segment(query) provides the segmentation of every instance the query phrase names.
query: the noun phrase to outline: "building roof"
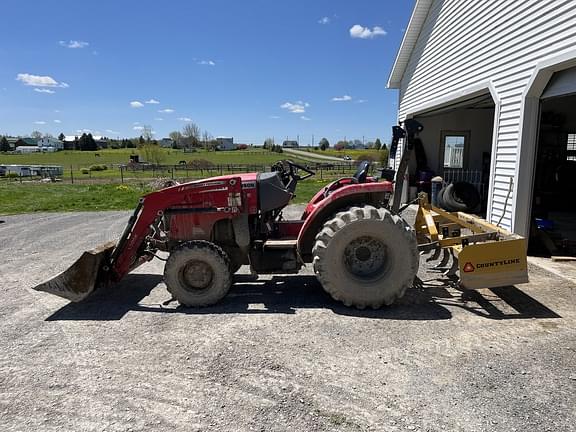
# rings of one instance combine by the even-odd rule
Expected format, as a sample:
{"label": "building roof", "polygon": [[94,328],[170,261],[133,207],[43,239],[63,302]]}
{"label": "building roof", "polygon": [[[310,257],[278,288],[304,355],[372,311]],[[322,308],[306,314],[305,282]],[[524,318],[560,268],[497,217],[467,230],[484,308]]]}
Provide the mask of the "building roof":
{"label": "building roof", "polygon": [[400,88],[400,84],[413,51],[432,4],[434,0],[416,0],[415,4],[408,26],[406,30],[392,69],[390,73],[387,85],[388,88],[396,89]]}
{"label": "building roof", "polygon": [[24,138],[21,138],[17,140],[17,144],[18,143],[22,146],[36,146],[38,145],[38,141],[36,139],[28,137]]}

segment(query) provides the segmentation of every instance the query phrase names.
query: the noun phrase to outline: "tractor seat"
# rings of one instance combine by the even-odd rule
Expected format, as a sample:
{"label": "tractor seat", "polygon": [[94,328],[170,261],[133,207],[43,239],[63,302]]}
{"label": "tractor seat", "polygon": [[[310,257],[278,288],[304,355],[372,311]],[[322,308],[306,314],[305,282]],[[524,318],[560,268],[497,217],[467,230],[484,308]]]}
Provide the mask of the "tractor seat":
{"label": "tractor seat", "polygon": [[288,205],[293,195],[290,191],[288,191],[283,183],[279,173],[275,171],[271,172],[261,173],[257,175],[258,195],[258,203],[260,211],[265,212],[282,208]]}

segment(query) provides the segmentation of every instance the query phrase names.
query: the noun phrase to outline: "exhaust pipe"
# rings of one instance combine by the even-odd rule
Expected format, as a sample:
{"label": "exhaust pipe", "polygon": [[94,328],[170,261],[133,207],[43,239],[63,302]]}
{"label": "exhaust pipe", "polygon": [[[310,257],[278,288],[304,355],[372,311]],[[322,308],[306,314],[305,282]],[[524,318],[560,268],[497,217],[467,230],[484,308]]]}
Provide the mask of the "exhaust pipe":
{"label": "exhaust pipe", "polygon": [[115,240],[101,245],[96,248],[89,251],[85,251],[77,261],[66,270],[48,281],[38,285],[33,288],[34,290],[46,292],[62,297],[74,302],[79,302],[85,299],[99,286],[105,281],[103,275],[103,267],[109,262],[112,251],[116,245]]}

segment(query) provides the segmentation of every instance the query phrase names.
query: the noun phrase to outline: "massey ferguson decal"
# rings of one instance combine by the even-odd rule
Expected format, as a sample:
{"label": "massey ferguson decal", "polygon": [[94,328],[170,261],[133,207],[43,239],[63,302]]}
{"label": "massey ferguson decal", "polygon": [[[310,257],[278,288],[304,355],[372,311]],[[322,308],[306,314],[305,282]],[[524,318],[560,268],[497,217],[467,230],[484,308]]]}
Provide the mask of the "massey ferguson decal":
{"label": "massey ferguson decal", "polygon": [[470,272],[474,272],[475,268],[471,262],[468,262],[464,265],[463,270],[464,272],[468,273]]}

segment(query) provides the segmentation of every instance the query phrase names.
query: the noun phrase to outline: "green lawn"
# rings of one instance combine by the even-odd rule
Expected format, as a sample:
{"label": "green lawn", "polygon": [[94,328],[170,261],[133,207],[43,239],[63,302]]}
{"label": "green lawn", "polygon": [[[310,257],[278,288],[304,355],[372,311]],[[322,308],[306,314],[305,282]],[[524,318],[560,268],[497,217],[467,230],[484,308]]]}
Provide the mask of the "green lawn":
{"label": "green lawn", "polygon": [[[47,184],[35,183],[1,182],[0,187],[0,215],[39,212],[92,211],[113,210],[132,210],[136,205],[141,195],[151,191],[150,187],[144,183],[122,184],[71,184],[55,183]],[[305,203],[321,188],[329,181],[326,180],[305,180],[298,185],[297,194],[294,203]]]}
{"label": "green lawn", "polygon": [[[318,150],[310,150],[311,153],[342,158],[345,156],[349,156],[353,159],[357,159],[361,155],[369,155],[373,156],[375,160],[379,160],[380,152],[376,150],[372,149],[359,150],[353,149],[355,150],[344,150],[338,151],[334,149],[328,149],[324,151]],[[300,150],[305,150],[305,148],[301,148]]]}
{"label": "green lawn", "polygon": [[[64,151],[49,153],[11,154],[0,153],[0,164],[32,164],[63,165],[67,170],[71,166],[75,168],[88,167],[94,164],[128,164],[130,154],[140,154],[139,149],[117,149],[119,150],[79,151]],[[167,149],[162,149],[163,158],[161,163],[168,165],[178,164],[182,160],[188,161],[196,159],[204,159],[216,164],[271,164],[286,157],[285,155],[258,149],[253,149],[230,151],[207,152],[202,150],[190,153],[185,153],[181,150]]]}
{"label": "green lawn", "polygon": [[[0,164],[26,164],[61,165],[64,169],[64,179],[69,181],[73,176],[75,180],[104,179],[121,181],[121,176],[119,165],[128,163],[131,154],[140,154],[138,149],[120,149],[116,150],[102,150],[94,152],[70,151],[63,151],[50,153],[10,154],[0,153]],[[181,161],[205,160],[217,165],[257,165],[254,169],[261,169],[257,166],[271,166],[274,162],[287,158],[284,154],[271,152],[260,149],[210,152],[202,150],[186,154],[182,150],[162,149],[163,158],[161,162],[164,165],[177,165]],[[182,169],[173,174],[170,170],[158,171],[147,171],[130,170],[124,173],[124,178],[142,179],[158,177],[169,177],[196,178],[206,173],[187,171]],[[81,172],[81,168],[87,168],[93,165],[108,165],[107,171],[93,171],[87,174]],[[290,159],[297,159],[291,155]],[[209,175],[221,174],[217,172]]]}

